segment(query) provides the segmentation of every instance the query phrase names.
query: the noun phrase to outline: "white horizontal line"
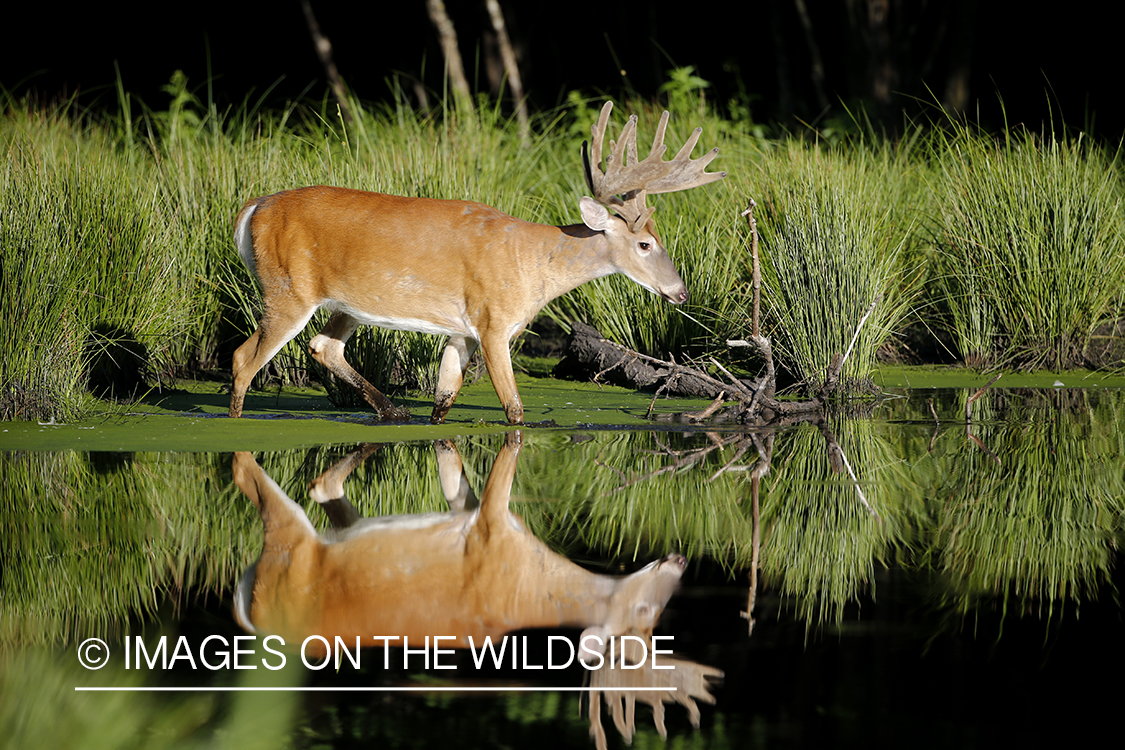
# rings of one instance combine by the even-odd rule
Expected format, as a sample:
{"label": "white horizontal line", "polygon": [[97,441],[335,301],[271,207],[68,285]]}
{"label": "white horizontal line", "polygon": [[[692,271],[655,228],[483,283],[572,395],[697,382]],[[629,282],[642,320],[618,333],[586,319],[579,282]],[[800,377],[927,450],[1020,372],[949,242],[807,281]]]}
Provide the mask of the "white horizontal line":
{"label": "white horizontal line", "polygon": [[617,692],[624,691],[635,692],[676,691],[677,687],[640,687],[618,688],[570,687],[511,687],[501,686],[493,687],[471,686],[393,687],[197,687],[94,687],[74,687],[75,691],[84,692]]}

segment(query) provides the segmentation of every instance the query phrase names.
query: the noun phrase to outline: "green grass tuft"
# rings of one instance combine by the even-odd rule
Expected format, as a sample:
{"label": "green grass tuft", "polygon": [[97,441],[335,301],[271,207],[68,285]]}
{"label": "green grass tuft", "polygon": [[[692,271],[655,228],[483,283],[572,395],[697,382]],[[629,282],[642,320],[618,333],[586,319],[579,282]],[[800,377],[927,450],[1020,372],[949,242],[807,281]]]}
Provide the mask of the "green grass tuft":
{"label": "green grass tuft", "polygon": [[865,382],[875,364],[878,348],[905,327],[918,286],[918,266],[912,248],[916,218],[917,179],[909,144],[858,144],[843,150],[791,140],[759,162],[756,179],[760,187],[758,221],[763,257],[763,304],[768,333],[774,337],[775,350],[782,363],[813,390],[818,390],[834,357],[845,354],[866,312],[875,304],[874,311],[863,325],[840,376],[843,385]]}
{"label": "green grass tuft", "polygon": [[1021,130],[998,140],[964,125],[939,138],[933,205],[938,218],[937,265],[941,295],[948,308],[948,325],[962,358],[972,367],[1066,368],[1094,364],[1088,347],[1095,329],[1119,315],[1125,279],[1125,215],[1122,211],[1122,188],[1116,156],[1090,140]]}

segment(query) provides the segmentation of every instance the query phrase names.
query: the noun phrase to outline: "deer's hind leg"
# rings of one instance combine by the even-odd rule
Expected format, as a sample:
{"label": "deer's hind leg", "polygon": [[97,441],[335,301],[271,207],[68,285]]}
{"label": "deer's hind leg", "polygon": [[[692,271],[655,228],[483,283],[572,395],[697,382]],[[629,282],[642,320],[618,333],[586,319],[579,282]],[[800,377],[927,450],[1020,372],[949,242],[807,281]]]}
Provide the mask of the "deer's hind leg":
{"label": "deer's hind leg", "polygon": [[276,355],[278,351],[305,327],[316,309],[316,305],[306,306],[296,304],[275,310],[268,307],[255,333],[235,351],[232,362],[233,383],[229,414],[230,418],[239,418],[242,413],[245,396],[256,374]]}
{"label": "deer's hind leg", "polygon": [[407,421],[410,417],[408,409],[395,407],[388,398],[351,367],[344,357],[344,345],[360,324],[354,317],[342,312],[335,312],[316,336],[309,342],[309,350],[314,358],[336,376],[358,391],[365,401],[377,411],[382,421]]}
{"label": "deer's hind leg", "polygon": [[347,500],[344,489],[344,483],[352,472],[361,465],[381,447],[377,443],[364,443],[323,472],[309,484],[309,496],[318,503],[328,516],[334,529],[341,530],[351,527],[360,520],[360,514],[352,504]]}

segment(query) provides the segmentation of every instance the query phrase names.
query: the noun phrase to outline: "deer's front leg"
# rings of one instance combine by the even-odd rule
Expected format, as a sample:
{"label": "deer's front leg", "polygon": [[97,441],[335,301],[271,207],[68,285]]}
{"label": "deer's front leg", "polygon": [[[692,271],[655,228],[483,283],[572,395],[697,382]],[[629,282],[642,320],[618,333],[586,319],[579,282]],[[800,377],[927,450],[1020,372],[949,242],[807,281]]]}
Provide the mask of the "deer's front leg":
{"label": "deer's front leg", "polygon": [[434,443],[437,460],[440,483],[450,509],[457,512],[472,511],[479,507],[480,503],[467,478],[461,458],[452,440],[444,439]]}
{"label": "deer's front leg", "polygon": [[510,339],[505,336],[482,336],[481,348],[487,369],[508,421],[512,424],[523,423],[523,408],[514,377],[509,346]]}
{"label": "deer's front leg", "polygon": [[471,357],[478,345],[478,341],[462,336],[451,336],[446,345],[440,364],[431,423],[441,424],[455,400],[463,382],[463,376]]}

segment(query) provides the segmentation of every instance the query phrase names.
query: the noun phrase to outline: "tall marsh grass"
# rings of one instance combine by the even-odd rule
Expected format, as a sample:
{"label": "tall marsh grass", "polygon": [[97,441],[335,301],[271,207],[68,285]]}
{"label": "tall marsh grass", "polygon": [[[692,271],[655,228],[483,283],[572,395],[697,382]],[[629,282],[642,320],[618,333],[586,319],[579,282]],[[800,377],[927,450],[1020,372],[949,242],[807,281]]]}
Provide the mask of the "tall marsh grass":
{"label": "tall marsh grass", "polygon": [[[538,115],[529,140],[497,109],[482,103],[470,111],[416,112],[401,94],[377,108],[354,103],[350,122],[326,99],[269,111],[252,101],[226,112],[196,98],[181,75],[165,88],[171,99],[166,110],[140,110],[122,89],[118,114],[83,114],[64,105],[41,109],[1,92],[0,265],[4,292],[0,322],[0,418],[71,419],[93,405],[86,394],[98,370],[128,365],[152,378],[222,372],[257,324],[261,297],[232,247],[232,224],[240,205],[251,197],[312,184],[332,184],[405,195],[477,200],[521,218],[554,225],[579,222],[578,198],[586,192],[578,154],[597,107],[573,95],[566,109]],[[740,213],[750,197],[758,202],[763,255],[766,329],[783,364],[814,389],[834,356],[845,351],[866,309],[878,299],[843,373],[844,381],[863,381],[879,349],[909,325],[925,277],[925,310],[943,310],[964,359],[974,365],[1065,366],[1082,362],[1092,330],[1123,309],[1122,186],[1114,157],[1094,143],[1017,134],[998,142],[966,128],[931,140],[930,152],[916,147],[921,132],[894,145],[872,135],[828,147],[791,138],[770,142],[748,121],[722,117],[685,84],[667,89],[673,116],[665,142],[677,147],[697,124],[705,131],[698,152],[717,144],[727,180],[703,188],[653,198],[659,230],[692,295],[686,305],[671,306],[619,275],[584,285],[547,308],[559,320],[584,320],[627,347],[658,356],[697,354],[746,336],[750,310],[748,234]],[[430,388],[443,341],[437,337],[364,328],[349,342],[349,358],[368,379],[384,388]],[[305,347],[322,317],[286,347],[258,379],[300,380],[312,371],[338,400],[349,399],[308,356]],[[639,114],[641,133],[651,134],[663,105],[632,100],[619,107],[610,135],[619,131],[627,111]]]}
{"label": "tall marsh grass", "polygon": [[[0,297],[0,418],[70,419],[78,413],[91,361],[101,355],[136,356],[137,348],[117,345],[128,342],[145,348],[149,362],[165,362],[172,354],[173,342],[190,326],[190,314],[184,290],[192,288],[180,263],[182,254],[171,250],[170,227],[161,218],[160,198],[153,186],[149,163],[133,167],[119,157],[115,144],[102,128],[78,124],[65,117],[26,111],[9,113],[0,123],[0,147],[5,157],[0,176],[0,278],[4,292]],[[141,367],[141,362],[128,362],[121,367]]]}
{"label": "tall marsh grass", "polygon": [[[759,162],[750,174],[762,208],[757,217],[763,252],[763,294],[766,319],[781,363],[813,390],[818,390],[835,356],[844,356],[859,328],[854,348],[840,375],[842,385],[867,380],[879,347],[906,325],[918,287],[920,267],[913,249],[920,182],[911,143],[867,145],[862,143],[844,149],[790,140]],[[874,304],[873,312],[865,322],[864,316]]]}
{"label": "tall marsh grass", "polygon": [[936,141],[933,208],[938,217],[937,260],[941,296],[949,310],[949,327],[962,358],[972,367],[1064,368],[1092,364],[1088,349],[1094,329],[1118,313],[1125,281],[1125,218],[1118,156],[1086,138],[1068,138],[1052,131],[1037,134],[1025,129],[995,139],[960,125]]}

